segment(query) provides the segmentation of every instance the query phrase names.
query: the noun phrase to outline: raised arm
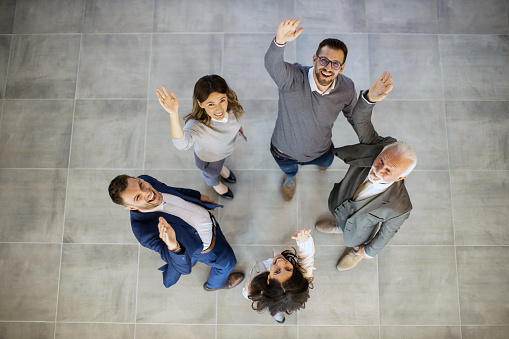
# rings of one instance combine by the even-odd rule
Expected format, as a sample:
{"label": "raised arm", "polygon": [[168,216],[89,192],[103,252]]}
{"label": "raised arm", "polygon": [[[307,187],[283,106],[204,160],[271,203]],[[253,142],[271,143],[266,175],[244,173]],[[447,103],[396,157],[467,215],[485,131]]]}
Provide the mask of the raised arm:
{"label": "raised arm", "polygon": [[302,74],[295,66],[285,62],[284,59],[284,46],[286,42],[295,40],[302,32],[303,28],[297,28],[301,20],[287,19],[279,24],[276,34],[276,36],[271,43],[265,55],[265,68],[271,77],[280,89],[290,89],[294,83],[301,83],[303,78]]}
{"label": "raised arm", "polygon": [[380,142],[381,138],[375,130],[371,120],[372,111],[375,103],[381,101],[386,98],[389,92],[393,89],[392,78],[389,72],[384,72],[373,84],[367,92],[365,91],[361,92],[361,96],[357,101],[357,103],[353,111],[353,116],[354,128],[358,136],[360,143],[367,144],[374,144]]}
{"label": "raised arm", "polygon": [[313,278],[313,270],[315,270],[314,263],[314,255],[315,251],[314,244],[313,240],[310,234],[311,229],[302,229],[294,234],[291,238],[296,240],[298,247],[297,257],[300,265],[305,271],[302,275],[309,280]]}
{"label": "raised arm", "polygon": [[171,91],[168,93],[165,87],[163,85],[161,91],[158,87],[156,90],[160,105],[168,112],[170,116],[171,130],[171,134],[174,139],[179,139],[183,137],[184,133],[180,124],[178,112],[179,104],[178,100],[174,93]]}

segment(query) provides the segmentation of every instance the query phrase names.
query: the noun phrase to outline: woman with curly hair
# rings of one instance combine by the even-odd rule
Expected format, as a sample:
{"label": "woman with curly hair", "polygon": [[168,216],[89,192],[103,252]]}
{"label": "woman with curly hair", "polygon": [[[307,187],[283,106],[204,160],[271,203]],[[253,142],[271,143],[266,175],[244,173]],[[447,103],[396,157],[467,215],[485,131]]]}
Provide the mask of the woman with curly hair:
{"label": "woman with curly hair", "polygon": [[267,310],[274,319],[279,323],[285,323],[285,313],[290,314],[294,311],[305,307],[305,303],[309,297],[309,288],[313,279],[314,261],[314,243],[310,233],[311,229],[304,229],[295,233],[291,238],[296,240],[298,249],[296,254],[294,247],[292,250],[286,250],[264,261],[258,261],[254,265],[243,289],[243,295],[248,299],[252,300],[252,308],[260,313]]}
{"label": "woman with curly hair", "polygon": [[199,79],[195,85],[193,95],[193,105],[192,112],[184,117],[185,125],[183,130],[179,120],[178,109],[179,105],[177,97],[172,91],[168,92],[164,86],[156,91],[161,106],[170,114],[171,132],[174,146],[180,150],[186,150],[194,145],[195,162],[204,181],[216,191],[221,197],[230,199],[234,197],[232,191],[224,184],[220,182],[219,177],[229,183],[236,183],[236,178],[233,172],[224,165],[226,158],[233,153],[238,135],[243,134],[243,130],[238,120],[244,112],[243,107],[239,104],[236,93],[229,88],[225,80],[217,75],[206,75]]}

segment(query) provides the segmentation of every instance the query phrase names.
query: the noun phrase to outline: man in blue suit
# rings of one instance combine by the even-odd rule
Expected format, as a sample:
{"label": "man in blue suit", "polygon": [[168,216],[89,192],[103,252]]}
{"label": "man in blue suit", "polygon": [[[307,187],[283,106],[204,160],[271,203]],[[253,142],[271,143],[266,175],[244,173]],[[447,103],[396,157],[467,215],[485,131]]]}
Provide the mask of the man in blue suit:
{"label": "man in blue suit", "polygon": [[191,267],[198,261],[212,267],[207,282],[203,285],[206,291],[234,288],[244,279],[244,274],[240,272],[232,272],[237,262],[233,251],[221,231],[219,225],[212,214],[208,210],[221,206],[196,190],[170,187],[147,175],[143,175],[137,178],[126,175],[119,175],[111,181],[108,189],[111,198],[115,203],[125,206],[125,210],[130,210],[132,231],[140,244],[157,252],[167,264],[160,268],[163,273],[163,285],[168,288],[176,283],[182,274],[191,274]]}

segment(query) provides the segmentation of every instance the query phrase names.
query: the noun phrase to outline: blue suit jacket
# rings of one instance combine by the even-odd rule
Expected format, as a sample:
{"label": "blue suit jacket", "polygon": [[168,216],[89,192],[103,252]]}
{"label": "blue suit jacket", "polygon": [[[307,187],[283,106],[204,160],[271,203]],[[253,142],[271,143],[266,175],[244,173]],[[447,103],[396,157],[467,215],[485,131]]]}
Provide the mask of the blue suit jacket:
{"label": "blue suit jacket", "polygon": [[[191,259],[194,255],[198,255],[203,249],[202,241],[195,228],[191,226],[181,219],[173,215],[162,212],[156,212],[144,213],[136,211],[130,211],[132,231],[140,244],[159,253],[161,257],[167,264],[160,268],[163,273],[163,280],[164,286],[168,288],[177,282],[182,274],[190,274],[192,265]],[[157,191],[174,195],[183,199],[201,206],[209,210],[223,205],[200,202],[201,193],[197,191],[190,189],[170,187],[152,177],[146,175],[138,176],[152,185]],[[158,217],[164,217],[175,231],[177,240],[183,251],[177,254],[169,250],[167,246],[159,236],[158,221]]]}

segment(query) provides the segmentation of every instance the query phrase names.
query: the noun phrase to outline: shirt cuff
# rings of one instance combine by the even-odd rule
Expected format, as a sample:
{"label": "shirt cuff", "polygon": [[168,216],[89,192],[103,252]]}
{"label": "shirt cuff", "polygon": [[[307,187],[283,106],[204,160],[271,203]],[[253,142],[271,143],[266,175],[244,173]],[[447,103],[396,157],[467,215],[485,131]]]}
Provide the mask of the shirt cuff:
{"label": "shirt cuff", "polygon": [[176,250],[172,251],[173,253],[177,254],[181,254],[182,251],[183,253],[183,250],[180,245],[178,241],[177,243],[178,247]]}
{"label": "shirt cuff", "polygon": [[287,43],[283,44],[278,44],[275,39],[274,37],[274,40],[273,40],[276,46],[280,47],[284,47],[286,44]]}
{"label": "shirt cuff", "polygon": [[366,99],[364,95],[368,93],[369,91],[370,90],[365,90],[363,91],[361,96],[364,101],[368,104],[373,105],[375,104],[375,102],[371,102]]}

